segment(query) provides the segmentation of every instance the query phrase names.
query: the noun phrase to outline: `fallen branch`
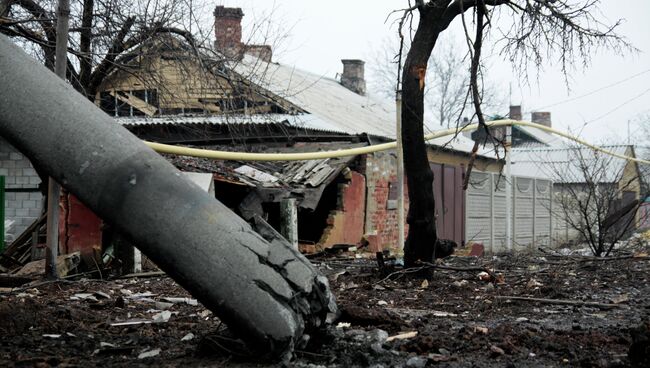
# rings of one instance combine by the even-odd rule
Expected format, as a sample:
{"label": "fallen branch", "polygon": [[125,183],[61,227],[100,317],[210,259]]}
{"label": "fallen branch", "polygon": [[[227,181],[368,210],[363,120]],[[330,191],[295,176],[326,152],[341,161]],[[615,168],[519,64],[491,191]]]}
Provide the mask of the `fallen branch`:
{"label": "fallen branch", "polygon": [[613,304],[593,302],[588,302],[572,300],[560,299],[552,299],[536,298],[513,296],[495,296],[494,299],[507,300],[514,300],[530,302],[537,302],[545,304],[565,305],[580,306],[584,306],[595,307],[603,309],[610,309],[620,307],[623,305],[619,304]]}

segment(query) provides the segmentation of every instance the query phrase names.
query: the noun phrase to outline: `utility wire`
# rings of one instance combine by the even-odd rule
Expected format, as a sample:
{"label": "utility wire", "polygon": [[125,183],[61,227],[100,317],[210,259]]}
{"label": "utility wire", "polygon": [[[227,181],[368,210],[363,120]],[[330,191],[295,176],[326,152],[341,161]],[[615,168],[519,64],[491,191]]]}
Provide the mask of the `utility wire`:
{"label": "utility wire", "polygon": [[532,109],[527,112],[533,111],[537,111],[564,104],[570,102],[587,97],[602,91],[621,84],[638,77],[649,72],[650,72],[649,68],[638,73],[608,85],[604,86],[592,91],[585,94],[574,97],[564,100],[548,105],[543,106]]}
{"label": "utility wire", "polygon": [[642,97],[649,92],[650,92],[650,87],[643,92],[636,96],[632,98],[627,100],[623,103],[619,105],[605,113],[597,117],[586,122],[585,121],[585,125],[592,123],[601,119],[607,116],[623,107],[628,104]]}

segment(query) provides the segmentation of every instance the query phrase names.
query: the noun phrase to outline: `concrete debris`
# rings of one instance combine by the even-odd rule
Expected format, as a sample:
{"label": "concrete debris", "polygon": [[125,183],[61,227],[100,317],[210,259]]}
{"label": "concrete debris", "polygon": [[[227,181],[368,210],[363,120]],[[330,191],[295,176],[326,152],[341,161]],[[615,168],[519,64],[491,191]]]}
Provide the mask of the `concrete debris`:
{"label": "concrete debris", "polygon": [[452,313],[448,312],[440,311],[432,311],[432,315],[435,317],[457,317],[457,314]]}
{"label": "concrete debris", "polygon": [[191,306],[196,306],[198,305],[198,301],[196,299],[190,298],[167,297],[166,297],[165,297],[161,299],[170,303],[179,304],[185,303]]}
{"label": "concrete debris", "polygon": [[138,359],[144,359],[154,357],[160,354],[161,353],[161,349],[157,348],[159,349],[155,349],[143,352],[138,355]]}
{"label": "concrete debris", "polygon": [[407,368],[408,367],[417,368],[423,368],[427,365],[428,359],[423,357],[416,356],[416,357],[409,358],[406,363]]}
{"label": "concrete debris", "polygon": [[617,304],[628,302],[630,299],[629,294],[625,293],[617,296],[611,297],[610,299],[612,303]]}
{"label": "concrete debris", "polygon": [[193,333],[190,333],[186,334],[183,338],[182,336],[181,341],[189,341],[195,338],[195,335]]}
{"label": "concrete debris", "polygon": [[164,323],[168,322],[172,315],[172,312],[168,311],[163,311],[159,313],[158,313],[153,316],[152,321],[155,323]]}
{"label": "concrete debris", "polygon": [[336,326],[337,329],[349,328],[351,325],[351,323],[343,322],[339,322]]}
{"label": "concrete debris", "polygon": [[158,301],[156,302],[155,303],[155,308],[162,311],[166,310],[172,307],[175,304],[171,303],[163,302]]}
{"label": "concrete debris", "polygon": [[98,300],[93,294],[89,293],[77,293],[70,297],[70,300],[88,300],[92,301],[97,302]]}
{"label": "concrete debris", "polygon": [[387,340],[389,336],[388,332],[385,331],[380,329],[375,329],[369,333],[372,340],[381,344],[382,344],[387,341]]}
{"label": "concrete debris", "polygon": [[93,295],[99,298],[106,299],[110,299],[110,295],[101,291],[97,291],[93,293]]}

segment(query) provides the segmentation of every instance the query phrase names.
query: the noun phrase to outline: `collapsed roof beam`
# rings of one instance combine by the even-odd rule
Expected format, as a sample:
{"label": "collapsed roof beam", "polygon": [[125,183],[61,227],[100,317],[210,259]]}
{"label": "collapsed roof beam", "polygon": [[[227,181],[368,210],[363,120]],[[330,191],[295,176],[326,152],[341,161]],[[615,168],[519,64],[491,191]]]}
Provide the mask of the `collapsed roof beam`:
{"label": "collapsed roof beam", "polygon": [[324,323],[328,313],[334,313],[336,308],[326,280],[305,258],[285,244],[276,240],[272,246],[225,206],[193,184],[169,163],[68,85],[23,52],[4,35],[0,36],[0,134],[107,222],[131,238],[141,251],[220,318],[260,356],[278,359],[287,358],[296,344],[306,341],[304,334]]}

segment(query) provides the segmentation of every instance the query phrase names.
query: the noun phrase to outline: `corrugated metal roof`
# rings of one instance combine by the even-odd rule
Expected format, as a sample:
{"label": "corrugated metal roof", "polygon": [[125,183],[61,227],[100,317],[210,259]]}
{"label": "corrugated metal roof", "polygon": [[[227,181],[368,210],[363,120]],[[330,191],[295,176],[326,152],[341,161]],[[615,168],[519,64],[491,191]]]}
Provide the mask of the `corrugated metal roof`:
{"label": "corrugated metal roof", "polygon": [[275,63],[267,63],[251,55],[245,55],[244,59],[240,62],[233,63],[232,68],[244,78],[300,107],[319,118],[309,122],[310,126],[316,129],[332,130],[352,134],[360,134],[364,133],[391,138],[395,138],[395,108],[367,96],[361,96],[347,89],[334,79],[304,71],[296,68]]}
{"label": "corrugated metal roof", "polygon": [[514,126],[514,128],[528,135],[536,140],[542,144],[549,146],[554,146],[562,143],[563,141],[562,139],[545,131],[536,128],[525,126],[517,125],[519,126]]}
{"label": "corrugated metal roof", "polygon": [[[512,148],[512,163],[511,172],[513,176],[531,177],[549,179],[557,183],[585,183],[587,179],[596,180],[602,183],[613,183],[619,180],[627,163],[624,159],[617,158],[585,147],[576,147],[563,145],[559,148]],[[631,146],[605,146],[606,149],[622,155],[630,154],[627,149]]]}
{"label": "corrugated metal roof", "polygon": [[[337,80],[276,63],[268,63],[247,54],[241,62],[233,63],[232,68],[244,78],[303,109],[309,113],[296,115],[280,114],[225,115],[197,116],[186,116],[182,115],[153,117],[126,117],[116,118],[117,122],[126,126],[179,124],[286,124],[290,126],[319,131],[343,133],[353,135],[365,133],[371,135],[391,139],[395,139],[395,106],[369,97],[359,95],[342,86]],[[471,153],[474,144],[472,140],[462,135],[453,138],[449,137],[438,138],[429,142],[430,144],[465,153]],[[495,158],[494,149],[479,149],[479,156]]]}

